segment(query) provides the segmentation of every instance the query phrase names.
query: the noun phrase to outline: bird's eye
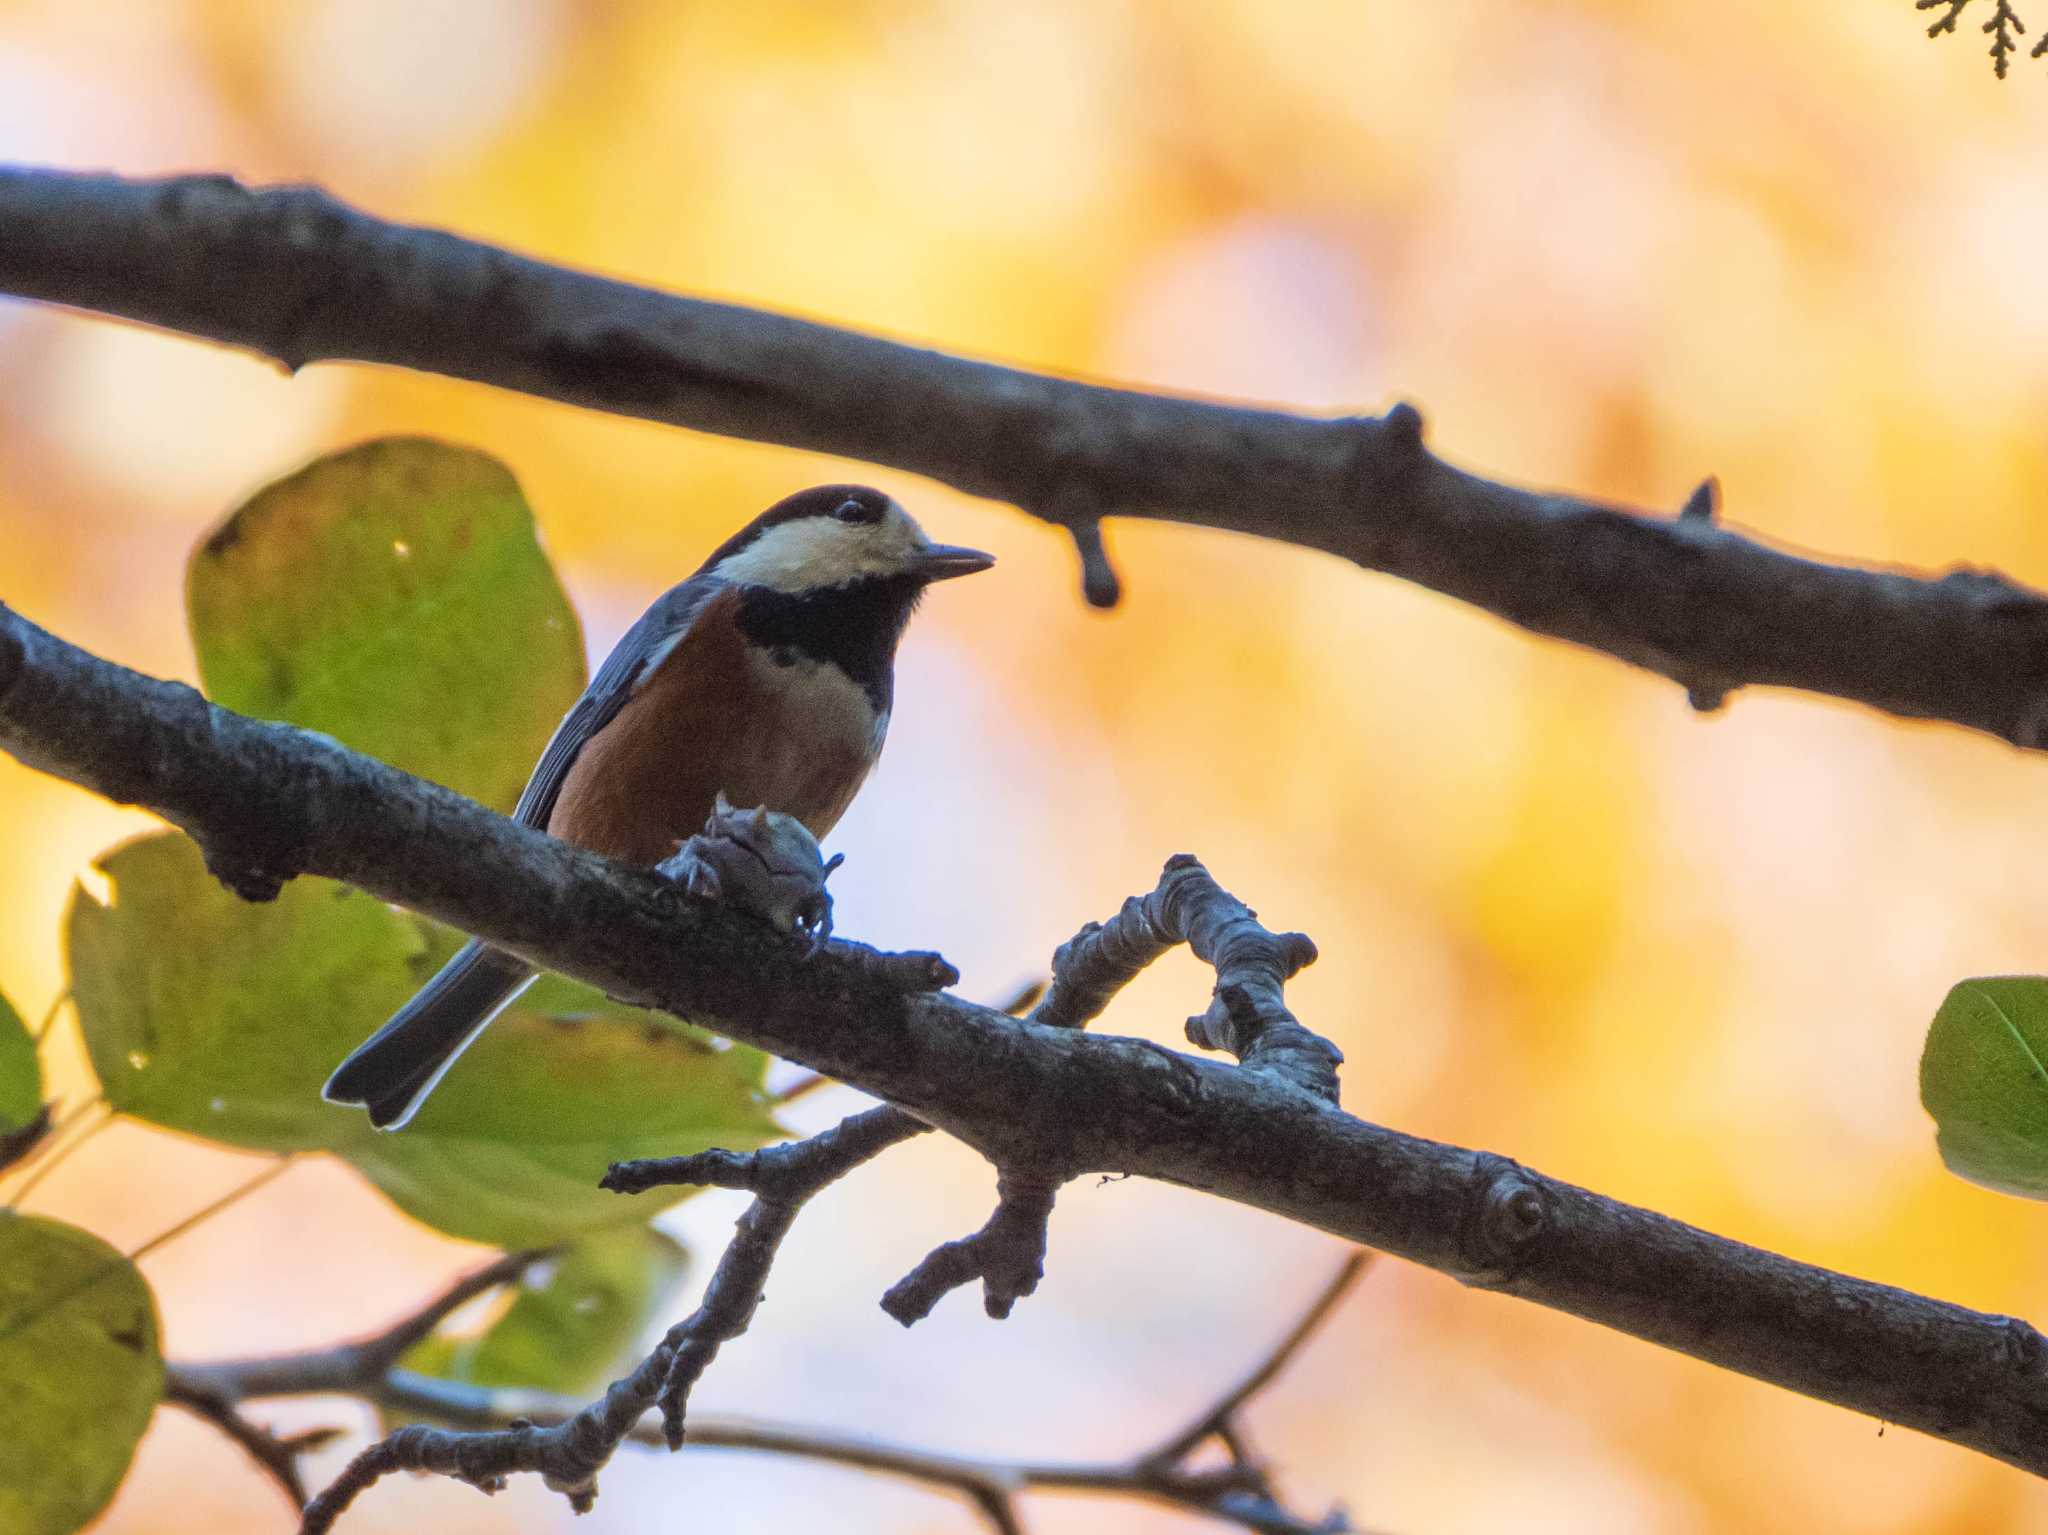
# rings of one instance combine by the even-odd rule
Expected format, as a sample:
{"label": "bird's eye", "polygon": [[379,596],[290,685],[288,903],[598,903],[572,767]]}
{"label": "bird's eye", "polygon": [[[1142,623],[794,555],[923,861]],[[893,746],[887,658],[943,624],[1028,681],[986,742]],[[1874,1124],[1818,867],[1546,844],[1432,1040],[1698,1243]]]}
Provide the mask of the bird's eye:
{"label": "bird's eye", "polygon": [[882,508],[857,498],[849,497],[835,508],[832,515],[838,520],[850,524],[876,523],[882,518]]}

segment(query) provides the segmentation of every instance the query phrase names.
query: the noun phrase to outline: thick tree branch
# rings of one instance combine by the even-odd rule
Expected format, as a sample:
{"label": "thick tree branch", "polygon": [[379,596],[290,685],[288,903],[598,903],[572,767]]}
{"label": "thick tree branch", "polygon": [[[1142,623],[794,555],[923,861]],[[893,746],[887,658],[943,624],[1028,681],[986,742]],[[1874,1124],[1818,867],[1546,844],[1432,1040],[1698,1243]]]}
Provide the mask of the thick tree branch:
{"label": "thick tree branch", "polygon": [[438,231],[386,224],[310,188],[248,189],[223,176],[149,180],[0,168],[0,291],[117,315],[247,348],[294,368],[322,359],[384,363],[464,378],[591,408],[889,465],[1015,505],[1071,530],[1084,557],[1090,601],[1113,601],[1117,584],[1099,539],[1104,515],[1149,517],[1253,533],[1329,552],[1461,599],[1537,632],[1598,650],[1680,681],[1696,700],[1717,700],[1741,684],[1782,685],[1852,699],[1901,716],[1950,720],[2031,748],[2048,743],[2048,600],[1995,574],[1959,569],[1939,579],[1834,566],[1773,550],[1701,517],[1674,518],[1498,484],[1454,469],[1424,448],[1420,415],[1403,405],[1381,418],[1321,419],[1110,388],[985,364],[765,312],[695,300],[563,269]]}
{"label": "thick tree branch", "polygon": [[653,874],[612,865],[310,733],[213,708],[189,688],[144,677],[76,650],[0,606],[0,747],[42,769],[165,816],[229,859],[345,880],[629,1000],[672,1011],[886,1098],[979,1149],[1000,1167],[1135,1173],[1211,1192],[1855,1410],[2048,1474],[2048,1345],[2032,1326],[1795,1262],[1539,1175],[1503,1158],[1427,1141],[1361,1121],[1267,1073],[1171,1053],[1143,1042],[1038,1025],[921,988],[947,984],[951,972],[932,956],[882,957],[835,939],[820,951],[742,915],[683,897]]}

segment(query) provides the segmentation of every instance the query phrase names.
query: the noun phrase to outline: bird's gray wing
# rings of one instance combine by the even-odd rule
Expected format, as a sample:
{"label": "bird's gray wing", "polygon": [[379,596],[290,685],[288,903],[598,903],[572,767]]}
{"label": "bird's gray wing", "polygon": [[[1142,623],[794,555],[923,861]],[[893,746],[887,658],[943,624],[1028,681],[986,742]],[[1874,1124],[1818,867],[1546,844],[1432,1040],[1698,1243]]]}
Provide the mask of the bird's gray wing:
{"label": "bird's gray wing", "polygon": [[724,583],[700,575],[675,587],[658,599],[619,641],[579,699],[564,716],[542,754],[512,814],[526,826],[546,830],[565,778],[585,745],[619,713],[651,666],[663,658],[686,630],[706,601],[724,587]]}

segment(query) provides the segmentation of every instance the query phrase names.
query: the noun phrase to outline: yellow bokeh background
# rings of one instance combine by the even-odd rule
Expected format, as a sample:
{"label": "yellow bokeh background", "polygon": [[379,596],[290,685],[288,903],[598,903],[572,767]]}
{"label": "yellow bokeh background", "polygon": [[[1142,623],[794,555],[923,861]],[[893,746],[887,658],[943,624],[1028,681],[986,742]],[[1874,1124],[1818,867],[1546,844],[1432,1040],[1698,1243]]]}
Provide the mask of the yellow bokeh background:
{"label": "yellow bokeh background", "polygon": [[[2048,583],[2048,66],[1995,81],[1972,23],[1937,45],[1905,0],[1389,4],[1387,0],[750,0],[0,0],[0,158],[81,167],[313,180],[384,216],[446,226],[563,262],[1034,366],[1326,411],[1418,402],[1440,452],[1482,473],[1671,509],[1715,471],[1733,523],[1779,544],[1927,570],[1971,562]],[[0,597],[72,640],[148,671],[191,678],[179,592],[186,549],[246,492],[319,452],[383,432],[434,433],[497,452],[515,469],[599,647],[738,521],[800,483],[860,474],[904,497],[939,536],[995,550],[998,573],[933,595],[908,638],[885,764],[837,836],[842,932],[944,950],[993,999],[1187,847],[1269,917],[1320,942],[1293,1005],[1346,1049],[1348,1106],[1401,1129],[1481,1147],[1755,1244],[1989,1310],[2048,1317],[2048,1211],[1964,1185],[1939,1166],[1913,1075],[1925,1021],[1961,975],[2048,968],[2040,763],[1993,741],[1806,697],[1749,692],[1702,718],[1672,685],[1313,553],[1176,527],[1113,527],[1128,600],[1110,617],[1086,611],[1060,534],[902,474],[598,416],[425,376],[321,365],[297,376],[182,338],[0,303]],[[1297,1501],[1391,1531],[2016,1531],[2048,1528],[2048,1497],[2017,1471],[1389,1261],[1255,1415]],[[986,1215],[987,1168],[934,1137],[838,1187],[799,1224],[753,1334],[722,1356],[692,1405],[845,1426],[948,1449],[1032,1458],[1116,1456],[1167,1430],[1247,1362],[1336,1263],[1335,1243],[1270,1218],[1135,1181],[1070,1189],[1056,1214],[1048,1283],[1001,1326],[962,1296],[904,1335],[874,1301],[925,1249]],[[341,1168],[311,1161],[146,1262],[178,1358],[307,1346],[376,1326],[478,1255],[406,1222]],[[966,1531],[975,1516],[927,1490],[783,1460],[625,1455],[581,1529]],[[0,760],[0,987],[34,1018],[60,995],[59,914],[94,853],[149,821]],[[96,1138],[27,1201],[132,1246],[247,1175],[250,1160],[123,1124]],[[217,1433],[162,1413],[102,1530],[285,1530],[282,1501]],[[343,1525],[352,1532],[567,1529],[567,1507],[530,1480],[491,1502],[447,1481],[385,1483]],[[1169,1041],[1205,992],[1199,969],[1176,959],[1133,986],[1106,1026]],[[1040,1531],[1192,1529],[1150,1509],[1063,1499],[1030,1510]],[[305,1402],[276,1420],[357,1430],[312,1467],[330,1477],[371,1424],[348,1403]],[[705,1253],[737,1207],[708,1195],[672,1222]],[[60,1031],[55,1086],[74,1102],[90,1089]],[[805,1101],[807,1126],[845,1109],[845,1093]]]}

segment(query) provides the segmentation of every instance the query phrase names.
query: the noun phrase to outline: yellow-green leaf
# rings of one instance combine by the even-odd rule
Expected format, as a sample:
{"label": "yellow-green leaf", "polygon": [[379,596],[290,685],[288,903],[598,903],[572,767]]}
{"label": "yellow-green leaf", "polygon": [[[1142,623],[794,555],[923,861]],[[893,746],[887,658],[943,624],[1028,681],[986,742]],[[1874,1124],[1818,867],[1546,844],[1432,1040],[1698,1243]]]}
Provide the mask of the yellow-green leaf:
{"label": "yellow-green leaf", "polygon": [[111,1107],[150,1122],[251,1149],[285,1151],[331,1148],[351,1120],[318,1094],[333,1065],[417,986],[426,945],[413,920],[362,893],[326,880],[300,877],[269,903],[244,903],[211,878],[195,845],[181,834],[161,832],[125,843],[97,860],[113,891],[105,906],[79,886],[67,913],[66,936],[73,993],[88,1053]]}
{"label": "yellow-green leaf", "polygon": [[1940,1153],[1952,1171],[1988,1187],[2033,1198],[2048,1198],[2048,977],[2012,976],[1967,979],[1951,989],[1931,1024],[1920,1067],[1921,1103],[1936,1121]]}
{"label": "yellow-green leaf", "polygon": [[641,1334],[681,1277],[687,1260],[683,1249],[669,1237],[646,1226],[603,1233],[576,1244],[557,1258],[534,1265],[501,1313],[480,1331],[467,1336],[435,1334],[401,1359],[402,1368],[478,1386],[523,1388],[581,1395],[619,1375]]}
{"label": "yellow-green leaf", "polygon": [[35,1042],[23,1021],[4,996],[0,996],[0,1134],[20,1129],[36,1117],[43,1102],[42,1076]]}
{"label": "yellow-green leaf", "polygon": [[8,1535],[68,1535],[90,1521],[108,1502],[124,1475],[162,1392],[164,1373],[153,1297],[134,1264],[95,1236],[61,1222],[0,1210],[0,1423],[0,1531]]}
{"label": "yellow-green leaf", "polygon": [[188,616],[206,692],[225,707],[322,731],[359,750],[503,809],[510,808],[554,727],[583,686],[585,666],[579,625],[535,533],[534,519],[510,471],[487,454],[427,439],[392,437],[334,453],[255,494],[197,547],[187,574]]}
{"label": "yellow-green leaf", "polygon": [[318,1093],[331,1069],[426,980],[453,945],[453,937],[342,886],[303,878],[269,904],[242,903],[208,875],[195,845],[168,832],[130,842],[99,860],[114,893],[105,906],[80,888],[66,921],[73,989],[89,1053],[114,1108],[165,1127],[264,1151],[327,1149],[349,1160],[406,1212],[450,1234],[502,1246],[544,1246],[603,1228],[638,1224],[687,1190],[624,1199],[597,1184],[611,1160],[757,1146],[779,1134],[761,1091],[766,1059],[752,1049],[719,1046],[698,1030],[610,1004],[592,990],[552,979],[507,1011],[461,1059],[414,1122],[399,1132],[373,1131],[361,1110],[324,1103]]}

